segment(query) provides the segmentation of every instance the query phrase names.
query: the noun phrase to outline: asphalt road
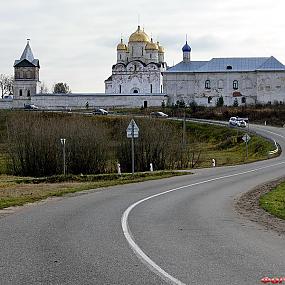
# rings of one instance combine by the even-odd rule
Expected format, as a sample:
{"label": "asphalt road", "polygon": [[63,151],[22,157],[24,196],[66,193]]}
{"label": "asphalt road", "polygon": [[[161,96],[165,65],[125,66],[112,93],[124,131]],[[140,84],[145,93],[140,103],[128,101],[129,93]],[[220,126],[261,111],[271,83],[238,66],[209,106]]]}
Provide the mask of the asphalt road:
{"label": "asphalt road", "polygon": [[[22,208],[0,219],[0,284],[156,284],[262,284],[260,280],[264,276],[275,277],[285,277],[285,238],[237,214],[233,207],[234,198],[259,184],[285,175],[285,158],[283,154],[278,158],[235,167],[195,170],[195,174],[167,179],[107,188],[99,191],[91,191]],[[271,127],[255,127],[259,132],[276,139],[285,150],[285,130]]]}

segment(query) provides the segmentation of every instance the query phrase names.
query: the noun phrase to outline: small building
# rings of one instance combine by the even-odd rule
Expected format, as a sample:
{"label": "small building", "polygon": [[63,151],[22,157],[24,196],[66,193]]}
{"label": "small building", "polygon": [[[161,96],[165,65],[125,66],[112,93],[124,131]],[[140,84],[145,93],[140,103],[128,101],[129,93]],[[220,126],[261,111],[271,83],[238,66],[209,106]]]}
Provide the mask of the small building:
{"label": "small building", "polygon": [[191,48],[187,42],[182,48],[183,56],[183,61],[174,66],[167,69],[163,74],[163,78],[164,92],[168,95],[169,103],[175,103],[179,100],[189,104],[194,101],[199,105],[210,106],[215,106],[219,97],[223,97],[224,105],[233,105],[235,100],[240,105],[262,103],[285,103],[285,66],[274,57],[258,57],[224,58],[213,58],[209,61],[191,61]]}
{"label": "small building", "polygon": [[31,97],[39,92],[39,87],[40,83],[39,78],[39,73],[40,67],[39,60],[34,58],[28,39],[26,46],[19,60],[15,60],[14,67],[14,99],[18,99],[25,100],[32,98]]}

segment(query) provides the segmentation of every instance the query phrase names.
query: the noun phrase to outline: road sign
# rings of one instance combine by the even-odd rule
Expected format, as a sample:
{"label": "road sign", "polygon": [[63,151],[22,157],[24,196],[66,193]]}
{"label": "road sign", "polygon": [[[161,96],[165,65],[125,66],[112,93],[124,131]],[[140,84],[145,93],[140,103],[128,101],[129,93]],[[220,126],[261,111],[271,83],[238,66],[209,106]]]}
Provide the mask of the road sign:
{"label": "road sign", "polygon": [[135,132],[129,131],[127,131],[127,138],[132,138],[132,133],[134,138],[138,138],[139,134],[138,136],[138,132],[134,131]]}
{"label": "road sign", "polygon": [[248,142],[251,138],[248,134],[245,134],[242,138],[244,142]]}
{"label": "road sign", "polygon": [[132,131],[133,130],[138,132],[139,130],[139,129],[135,121],[133,120],[135,119],[132,119],[129,124],[126,130],[127,131]]}
{"label": "road sign", "polygon": [[135,121],[133,120],[135,119],[132,119],[129,124],[126,130],[127,134],[127,138],[138,138],[139,129]]}
{"label": "road sign", "polygon": [[134,169],[135,171],[134,163],[135,165],[134,156],[134,138],[138,138],[139,129],[134,119],[132,119],[129,124],[126,130],[127,134],[127,138],[131,138],[132,157],[132,173],[134,176]]}

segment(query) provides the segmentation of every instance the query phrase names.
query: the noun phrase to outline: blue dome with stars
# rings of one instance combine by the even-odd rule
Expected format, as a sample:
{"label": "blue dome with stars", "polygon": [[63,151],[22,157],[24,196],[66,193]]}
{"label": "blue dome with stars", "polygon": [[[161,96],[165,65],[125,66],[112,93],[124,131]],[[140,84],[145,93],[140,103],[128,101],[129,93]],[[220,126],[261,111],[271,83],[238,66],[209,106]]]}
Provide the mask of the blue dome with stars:
{"label": "blue dome with stars", "polygon": [[191,48],[188,44],[186,40],[186,44],[183,46],[182,51],[185,52],[191,52]]}

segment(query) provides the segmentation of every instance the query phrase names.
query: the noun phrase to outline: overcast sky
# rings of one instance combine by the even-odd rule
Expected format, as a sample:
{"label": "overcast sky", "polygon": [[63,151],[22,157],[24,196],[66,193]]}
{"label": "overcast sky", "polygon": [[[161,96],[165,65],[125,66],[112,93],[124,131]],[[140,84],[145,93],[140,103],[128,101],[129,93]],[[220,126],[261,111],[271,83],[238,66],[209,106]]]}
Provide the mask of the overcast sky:
{"label": "overcast sky", "polygon": [[208,60],[214,57],[247,57],[274,56],[285,65],[285,26],[284,22],[285,0],[172,0],[130,0],[118,1],[108,0],[2,0],[0,33],[1,37],[0,52],[1,65],[0,73],[12,74],[14,60],[19,59],[26,44],[26,39],[31,38],[31,45],[35,58],[39,59],[41,64],[40,79],[50,87],[57,82],[66,82],[71,88],[73,92],[104,92],[104,82],[111,74],[111,67],[116,61],[116,46],[122,34],[126,43],[130,34],[137,29],[139,14],[141,26],[145,28],[145,32],[161,43],[166,49],[165,58],[169,66],[180,62],[182,57],[181,48],[185,41],[185,35],[188,34],[188,41],[192,47],[191,60]]}

